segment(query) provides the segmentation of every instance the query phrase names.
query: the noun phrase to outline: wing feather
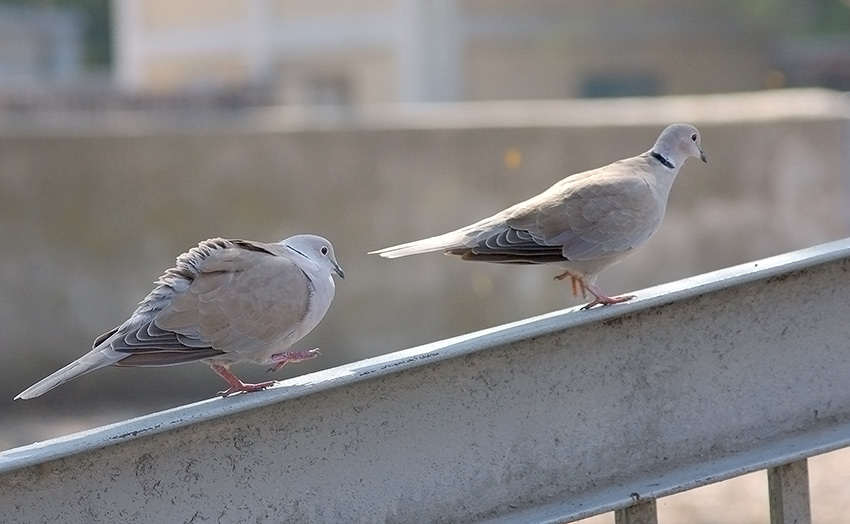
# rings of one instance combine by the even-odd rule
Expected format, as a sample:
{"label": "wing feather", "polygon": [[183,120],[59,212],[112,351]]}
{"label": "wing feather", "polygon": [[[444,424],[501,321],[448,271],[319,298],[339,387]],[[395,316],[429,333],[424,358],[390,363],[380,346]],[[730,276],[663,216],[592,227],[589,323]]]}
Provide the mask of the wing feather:
{"label": "wing feather", "polygon": [[239,353],[255,351],[290,333],[304,317],[309,309],[312,287],[304,272],[287,256],[270,246],[246,241],[228,241],[213,238],[178,258],[178,264],[159,279],[157,288],[141,303],[136,313],[143,312],[143,322],[127,323],[97,339],[95,345],[107,342],[117,352],[131,355],[122,361],[122,365],[163,365],[202,359],[233,352]]}
{"label": "wing feather", "polygon": [[639,247],[649,238],[661,222],[664,210],[653,188],[642,174],[647,164],[634,157],[600,169],[565,179],[538,196],[516,205],[490,219],[471,226],[464,237],[463,248],[455,248],[449,251],[470,260],[476,259],[507,263],[548,263],[558,259],[578,261],[605,257]]}

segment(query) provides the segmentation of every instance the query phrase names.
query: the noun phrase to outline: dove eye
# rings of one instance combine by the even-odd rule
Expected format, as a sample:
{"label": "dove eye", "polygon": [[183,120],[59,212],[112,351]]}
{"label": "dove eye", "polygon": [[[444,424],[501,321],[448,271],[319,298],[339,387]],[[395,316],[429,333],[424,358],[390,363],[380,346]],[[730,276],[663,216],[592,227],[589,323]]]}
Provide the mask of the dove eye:
{"label": "dove eye", "polygon": [[693,142],[696,142],[697,138],[697,134],[695,133],[690,136],[692,137],[690,137]]}
{"label": "dove eye", "polygon": [[321,247],[320,251],[322,255],[327,255],[329,251],[327,247],[326,246],[322,246],[324,247]]}

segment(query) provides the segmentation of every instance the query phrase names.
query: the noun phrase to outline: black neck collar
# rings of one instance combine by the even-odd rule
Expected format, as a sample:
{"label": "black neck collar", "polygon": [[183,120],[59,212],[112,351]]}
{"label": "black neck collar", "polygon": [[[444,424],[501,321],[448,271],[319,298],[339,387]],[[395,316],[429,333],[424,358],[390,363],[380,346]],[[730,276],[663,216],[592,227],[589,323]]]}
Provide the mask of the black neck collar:
{"label": "black neck collar", "polygon": [[674,164],[661,154],[651,150],[650,155],[663,165],[669,169],[673,169],[675,168]]}
{"label": "black neck collar", "polygon": [[287,248],[299,255],[309,260],[309,257],[308,257],[302,252],[294,248],[289,245],[286,245]]}

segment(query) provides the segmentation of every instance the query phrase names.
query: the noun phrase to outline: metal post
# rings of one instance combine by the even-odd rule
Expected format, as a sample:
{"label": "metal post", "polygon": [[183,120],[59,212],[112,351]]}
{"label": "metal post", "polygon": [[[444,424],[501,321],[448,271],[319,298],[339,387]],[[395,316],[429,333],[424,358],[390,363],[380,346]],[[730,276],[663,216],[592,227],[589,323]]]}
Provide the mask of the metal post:
{"label": "metal post", "polygon": [[807,459],[803,459],[784,465],[768,469],[768,480],[770,515],[771,524],[811,524],[810,496]]}
{"label": "metal post", "polygon": [[620,509],[615,511],[615,524],[658,524],[656,499],[652,499],[629,507]]}

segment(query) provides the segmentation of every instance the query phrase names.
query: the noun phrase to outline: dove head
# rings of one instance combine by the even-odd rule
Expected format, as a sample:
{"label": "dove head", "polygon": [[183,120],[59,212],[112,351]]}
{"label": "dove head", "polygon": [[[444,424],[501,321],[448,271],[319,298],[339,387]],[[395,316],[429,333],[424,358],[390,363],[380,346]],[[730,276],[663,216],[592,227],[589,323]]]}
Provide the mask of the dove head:
{"label": "dove head", "polygon": [[303,256],[312,262],[318,267],[335,273],[344,279],[344,272],[336,260],[333,247],[329,241],[321,237],[314,235],[298,235],[287,238],[281,242],[284,246]]}
{"label": "dove head", "polygon": [[672,169],[677,169],[690,157],[700,158],[703,162],[707,162],[705,154],[701,148],[701,139],[699,131],[693,126],[686,124],[674,124],[667,127],[660,135],[650,152],[665,166]]}

